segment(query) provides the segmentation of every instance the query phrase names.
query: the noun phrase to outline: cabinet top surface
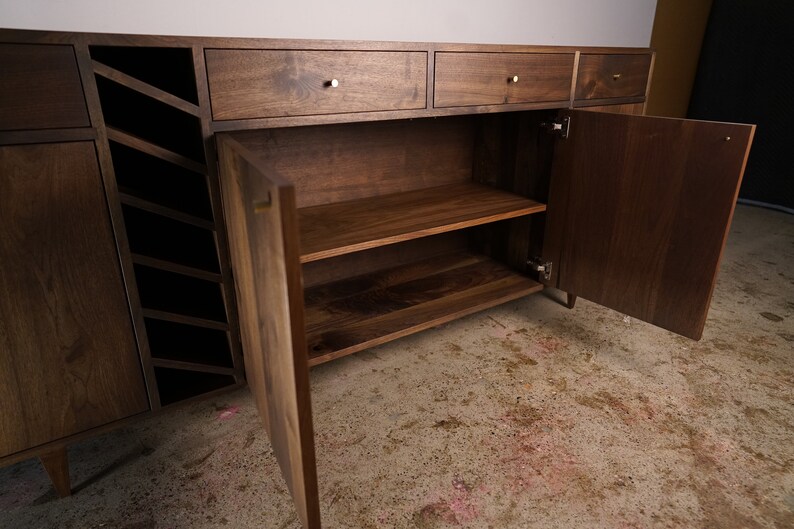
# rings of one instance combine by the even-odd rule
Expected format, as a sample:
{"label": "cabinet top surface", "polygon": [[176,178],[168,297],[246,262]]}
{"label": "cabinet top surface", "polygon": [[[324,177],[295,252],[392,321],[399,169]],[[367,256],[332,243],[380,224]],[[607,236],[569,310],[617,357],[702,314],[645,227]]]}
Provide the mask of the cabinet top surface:
{"label": "cabinet top surface", "polygon": [[186,36],[86,33],[14,29],[0,28],[0,42],[18,42],[52,44],[77,44],[143,46],[182,47],[187,46],[199,46],[207,48],[244,48],[354,50],[417,50],[458,52],[473,51],[480,51],[510,53],[572,53],[578,51],[585,53],[651,53],[651,48],[606,47],[590,46],[558,46],[515,44],[488,44],[420,42],[345,40],[284,39],[270,38]]}

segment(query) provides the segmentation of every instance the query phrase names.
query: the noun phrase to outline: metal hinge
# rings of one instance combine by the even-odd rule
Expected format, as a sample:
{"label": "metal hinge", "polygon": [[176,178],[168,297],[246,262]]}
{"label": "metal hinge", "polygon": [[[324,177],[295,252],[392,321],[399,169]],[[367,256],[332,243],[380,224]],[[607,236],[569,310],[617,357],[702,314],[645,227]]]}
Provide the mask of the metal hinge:
{"label": "metal hinge", "polygon": [[564,116],[560,119],[556,119],[548,122],[542,122],[540,126],[549,132],[558,134],[560,138],[564,139],[568,137],[570,122],[570,116]]}
{"label": "metal hinge", "polygon": [[537,272],[541,275],[543,279],[548,280],[550,279],[552,268],[552,261],[543,261],[540,257],[535,257],[527,261],[527,265],[533,270]]}

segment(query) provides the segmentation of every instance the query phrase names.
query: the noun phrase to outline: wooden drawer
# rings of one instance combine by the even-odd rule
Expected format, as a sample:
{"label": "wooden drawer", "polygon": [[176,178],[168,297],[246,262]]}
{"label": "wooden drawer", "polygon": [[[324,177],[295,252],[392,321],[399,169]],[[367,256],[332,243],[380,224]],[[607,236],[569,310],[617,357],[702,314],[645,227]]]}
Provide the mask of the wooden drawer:
{"label": "wooden drawer", "polygon": [[[225,120],[378,111],[421,109],[426,107],[427,52],[321,51],[268,50],[225,50],[214,49],[205,51],[213,118],[217,120]],[[339,85],[331,86],[334,79]]]}
{"label": "wooden drawer", "polygon": [[582,54],[580,58],[576,86],[575,99],[580,100],[633,97],[641,97],[645,95],[652,54]]}
{"label": "wooden drawer", "polygon": [[73,48],[67,45],[0,44],[0,130],[24,130],[81,127],[91,126]]}
{"label": "wooden drawer", "polygon": [[435,56],[435,76],[434,107],[493,105],[536,102],[569,101],[574,60],[574,53],[555,54],[535,53],[468,53],[438,52]]}

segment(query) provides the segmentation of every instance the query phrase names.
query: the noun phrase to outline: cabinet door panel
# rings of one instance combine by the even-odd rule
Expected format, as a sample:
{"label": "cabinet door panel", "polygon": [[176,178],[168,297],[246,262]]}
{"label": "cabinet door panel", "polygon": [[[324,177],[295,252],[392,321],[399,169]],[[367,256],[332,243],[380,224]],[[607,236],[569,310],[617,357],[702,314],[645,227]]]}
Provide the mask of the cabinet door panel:
{"label": "cabinet door panel", "polygon": [[579,111],[565,111],[571,118],[569,137],[556,142],[543,257],[554,263],[550,285],[693,339],[700,339],[755,126]]}
{"label": "cabinet door panel", "polygon": [[237,141],[225,135],[219,135],[218,140],[223,198],[236,288],[247,379],[270,439],[274,451],[304,527],[308,529],[320,528],[320,520],[310,396],[302,285],[299,258],[299,244],[294,186],[274,176],[272,171],[261,169],[261,162]]}
{"label": "cabinet door panel", "polygon": [[0,457],[8,455],[146,411],[149,406],[93,143],[89,142],[0,147],[0,296],[0,404]]}
{"label": "cabinet door panel", "polygon": [[46,129],[91,126],[85,101],[74,51],[71,45],[0,44],[0,119],[0,130]]}

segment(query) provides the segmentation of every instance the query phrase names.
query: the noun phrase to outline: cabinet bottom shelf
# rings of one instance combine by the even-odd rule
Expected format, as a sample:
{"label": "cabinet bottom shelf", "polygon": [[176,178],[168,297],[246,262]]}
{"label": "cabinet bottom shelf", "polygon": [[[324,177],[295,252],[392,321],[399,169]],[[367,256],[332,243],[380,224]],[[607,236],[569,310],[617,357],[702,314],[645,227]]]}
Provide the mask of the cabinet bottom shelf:
{"label": "cabinet bottom shelf", "polygon": [[317,365],[380,344],[415,333],[541,290],[543,285],[485,256],[468,253],[455,253],[328,284],[308,288],[305,292],[306,325],[309,366]]}

